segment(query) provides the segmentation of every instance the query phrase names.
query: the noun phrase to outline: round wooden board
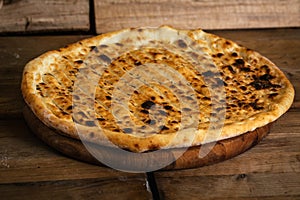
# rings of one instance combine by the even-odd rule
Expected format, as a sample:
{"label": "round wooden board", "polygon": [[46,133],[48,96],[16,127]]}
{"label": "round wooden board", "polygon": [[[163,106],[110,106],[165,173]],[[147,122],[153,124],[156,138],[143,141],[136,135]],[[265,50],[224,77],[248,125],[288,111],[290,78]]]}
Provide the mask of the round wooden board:
{"label": "round wooden board", "polygon": [[[202,157],[199,157],[199,150],[206,146],[196,146],[188,148],[176,161],[160,170],[186,169],[200,167],[220,162],[231,158],[244,152],[255,145],[265,137],[269,132],[271,125],[271,123],[255,130],[233,138],[222,140],[217,142],[206,156]],[[27,123],[34,133],[42,140],[50,146],[62,153],[70,157],[86,162],[98,165],[105,166],[90,154],[80,140],[78,140],[64,136],[56,132],[45,125],[34,115],[30,108],[26,106],[24,109],[24,116]],[[98,145],[93,145],[97,150],[102,152],[110,158],[114,159],[118,159],[121,157],[111,148]],[[162,150],[159,159],[164,159],[169,156],[175,157],[174,156],[182,152],[180,148],[176,149]],[[121,158],[130,162],[130,158],[126,158]]]}

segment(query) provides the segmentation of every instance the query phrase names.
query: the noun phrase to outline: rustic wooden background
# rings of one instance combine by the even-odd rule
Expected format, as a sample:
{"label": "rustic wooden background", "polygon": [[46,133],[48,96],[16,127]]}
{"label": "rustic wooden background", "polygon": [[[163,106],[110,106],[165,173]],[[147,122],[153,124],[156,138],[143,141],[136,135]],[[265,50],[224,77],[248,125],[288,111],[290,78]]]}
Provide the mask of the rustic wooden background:
{"label": "rustic wooden background", "polygon": [[300,27],[300,0],[234,0],[230,1],[220,0],[46,0],[0,0],[0,33],[26,33],[67,31],[97,33],[102,33],[127,27],[148,26],[158,26],[164,24],[172,25],[178,28],[228,29],[263,28],[286,27]]}
{"label": "rustic wooden background", "polygon": [[[46,51],[58,48],[90,36],[90,35],[37,35],[33,36],[10,36],[0,37],[0,99],[0,199],[6,200],[43,199],[55,200],[60,199],[110,199],[151,199],[151,193],[147,190],[145,174],[134,174],[122,172],[108,168],[91,165],[71,159],[55,151],[37,138],[27,126],[22,116],[24,103],[20,89],[22,74],[25,65],[28,61]],[[169,200],[196,199],[215,200],[285,200],[300,199],[300,76],[300,29],[286,29],[278,29],[209,31],[213,33],[235,41],[249,48],[259,51],[279,66],[284,72],[295,87],[296,95],[291,109],[275,123],[269,135],[260,143],[252,149],[230,160],[210,166],[195,169],[160,172],[153,173],[162,199]]]}
{"label": "rustic wooden background", "polygon": [[89,0],[43,0],[0,0],[0,32],[25,32],[48,31],[88,31],[90,27],[89,12]]}
{"label": "rustic wooden background", "polygon": [[138,1],[134,0],[95,0],[97,32],[105,32],[117,29],[133,26],[158,26],[164,24],[172,25],[178,28],[184,28],[188,29],[192,28],[213,29],[269,28],[272,27],[292,27],[300,25],[300,0],[294,0],[219,0],[142,0]]}
{"label": "rustic wooden background", "polygon": [[[267,199],[300,199],[300,122],[300,68],[300,29],[286,27],[300,27],[300,0],[178,0],[0,0],[0,34],[5,35],[0,38],[0,104],[0,199],[144,199],[151,199],[152,194],[146,184],[146,174],[132,174],[92,165],[71,159],[55,151],[36,138],[26,125],[22,115],[24,104],[20,89],[23,67],[28,61],[46,51],[55,49],[93,35],[126,27],[143,26],[155,26],[167,24],[180,28],[229,29],[235,30],[209,30],[209,32],[228,38],[257,51],[274,61],[284,72],[294,85],[296,92],[295,100],[290,110],[278,120],[267,137],[254,148],[243,154],[230,160],[210,166],[195,169],[160,172],[154,172],[160,196],[164,199]],[[262,29],[277,27],[281,29]]]}

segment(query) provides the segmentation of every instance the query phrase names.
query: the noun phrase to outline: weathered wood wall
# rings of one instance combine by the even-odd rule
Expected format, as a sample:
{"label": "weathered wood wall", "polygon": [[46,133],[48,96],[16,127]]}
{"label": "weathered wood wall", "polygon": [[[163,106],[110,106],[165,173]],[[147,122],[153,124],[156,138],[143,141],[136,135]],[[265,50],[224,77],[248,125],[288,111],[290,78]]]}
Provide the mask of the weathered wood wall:
{"label": "weathered wood wall", "polygon": [[[145,174],[134,174],[122,172],[107,168],[91,165],[71,159],[55,151],[40,140],[30,131],[23,118],[22,113],[24,103],[20,89],[22,74],[25,64],[31,59],[46,51],[58,48],[89,36],[67,36],[28,36],[0,37],[0,95],[0,134],[0,199],[6,200],[43,199],[99,199],[103,200],[120,199],[151,199],[151,195],[148,191],[146,185]],[[192,199],[217,200],[253,200],[257,199],[272,200],[300,199],[300,69],[300,29],[280,29],[276,30],[251,30],[209,31],[235,41],[251,49],[257,50],[272,61],[283,70],[294,86],[296,94],[291,110],[275,122],[269,135],[260,143],[252,149],[230,160],[217,164],[205,167],[188,170],[167,171],[154,173],[161,199],[172,200]]]}
{"label": "weathered wood wall", "polygon": [[[233,29],[256,28],[291,27],[300,27],[300,0],[234,0],[230,1],[220,0],[46,0],[0,0],[0,32],[38,32],[61,31],[94,31],[89,29],[96,24],[96,33],[102,33],[128,27],[153,26],[158,26],[164,24],[172,25],[178,28],[193,28],[214,29]],[[95,13],[89,11],[94,9]]]}
{"label": "weathered wood wall", "polygon": [[39,31],[43,32],[48,31],[88,31],[90,27],[89,16],[89,0],[0,0],[0,32],[35,32]]}
{"label": "weathered wood wall", "polygon": [[178,28],[187,28],[220,29],[262,28],[279,27],[293,27],[300,26],[300,0],[236,0],[230,1],[226,0],[138,0],[95,0],[95,10],[97,32],[101,33],[127,27],[148,26],[158,26],[164,24],[172,25]]}

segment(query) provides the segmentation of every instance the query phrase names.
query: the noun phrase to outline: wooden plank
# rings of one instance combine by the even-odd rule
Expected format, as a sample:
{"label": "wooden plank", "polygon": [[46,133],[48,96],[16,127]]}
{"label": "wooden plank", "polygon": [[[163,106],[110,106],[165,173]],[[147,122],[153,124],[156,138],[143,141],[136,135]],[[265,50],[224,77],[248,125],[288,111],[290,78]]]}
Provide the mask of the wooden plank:
{"label": "wooden plank", "polygon": [[279,174],[275,173],[251,173],[249,174],[240,174],[224,176],[200,176],[194,175],[187,178],[182,176],[166,176],[157,178],[158,186],[164,199],[168,200],[169,199],[175,200],[184,199],[187,197],[190,199],[262,199],[266,198],[271,199],[274,197],[278,199],[294,198],[295,199],[300,197],[300,187],[299,182],[300,174],[290,173]]}
{"label": "wooden plank", "polygon": [[97,179],[106,180],[114,178],[116,179],[145,178],[144,174],[138,174],[122,172],[103,167],[93,165],[81,162],[67,157],[54,150],[37,138],[34,135],[27,126],[24,120],[0,120],[0,184],[9,183],[36,182],[63,180],[88,179]]}
{"label": "wooden plank", "polygon": [[96,179],[64,181],[42,182],[10,184],[4,184],[0,185],[0,191],[2,199],[18,200],[31,199],[44,199],[48,200],[57,199],[95,199],[107,200],[116,199],[149,200],[151,199],[151,193],[147,191],[145,181],[145,179],[141,178],[135,178],[129,179],[123,178],[125,179],[115,179],[105,180],[105,181]]}
{"label": "wooden plank", "polygon": [[20,118],[22,114],[21,113],[24,105],[21,93],[20,88],[22,73],[23,69],[27,62],[45,52],[50,50],[57,49],[71,43],[75,42],[84,38],[89,37],[88,35],[83,36],[77,35],[79,36],[43,36],[21,37],[0,37],[0,58],[3,62],[0,63],[0,92],[5,95],[0,96],[0,119],[15,118]]}
{"label": "wooden plank", "polygon": [[299,122],[300,117],[300,113],[299,109],[291,109],[291,110],[282,116],[274,123],[272,129],[271,127],[271,132],[274,133],[287,133],[285,132],[292,133],[299,133],[300,131],[300,120]]}
{"label": "wooden plank", "polygon": [[[87,164],[68,158],[53,150],[44,143],[35,137],[33,133],[27,128],[26,123],[22,120],[0,120],[0,153],[1,157],[0,170],[0,183],[27,182],[57,180],[55,179],[66,180],[81,178],[100,178],[104,179],[108,177],[129,176],[125,173],[117,173],[112,170]],[[238,173],[245,173],[249,172],[253,173],[274,172],[280,173],[287,172],[300,172],[299,154],[300,150],[300,123],[296,120],[300,118],[300,112],[289,112],[284,116],[291,116],[280,119],[276,125],[271,129],[271,133],[259,144],[247,152],[233,159],[214,165],[198,169],[188,170],[192,173],[206,175],[214,174],[223,175],[230,175]],[[281,132],[281,124],[291,124],[291,128],[284,128],[285,132]],[[182,171],[176,171],[174,172],[163,172],[167,174],[171,173],[175,176],[179,176]],[[72,173],[76,169],[76,174]]]}
{"label": "wooden plank", "polygon": [[[66,194],[70,195],[79,190],[89,193],[94,184],[93,180],[87,181],[86,186],[82,189],[82,182],[75,179],[90,179],[97,178],[102,180],[98,187],[105,191],[105,196],[110,197],[125,186],[118,186],[119,182],[111,181],[111,177],[129,181],[131,187],[131,180],[135,183],[138,177],[108,169],[90,165],[72,160],[62,156],[46,146],[38,140],[28,131],[24,122],[20,120],[17,121],[0,121],[0,138],[1,156],[0,179],[2,183],[0,187],[1,194],[9,196],[17,199],[17,196],[12,194],[19,190],[24,195],[30,192],[33,198],[35,195],[46,195],[50,188],[53,188],[53,195],[64,196],[61,191],[67,190],[72,187],[71,192]],[[249,151],[237,157],[219,164],[214,165],[198,169],[167,172],[160,172],[158,177],[159,185],[166,199],[176,199],[185,195],[190,195],[186,192],[173,194],[172,188],[164,188],[171,184],[178,184],[177,187],[186,189],[191,188],[191,194],[197,193],[195,188],[202,188],[205,183],[190,185],[193,182],[200,180],[205,180],[206,184],[212,183],[211,178],[216,181],[228,180],[221,183],[234,186],[238,184],[229,182],[235,180],[236,174],[246,174],[250,177],[259,173],[275,173],[266,178],[271,182],[270,177],[275,177],[276,184],[280,179],[283,186],[290,189],[295,182],[295,178],[299,178],[299,156],[300,138],[299,131],[287,136],[287,132],[283,133],[277,133],[276,128],[272,133],[261,143],[257,146]],[[258,181],[262,187],[267,182],[262,182],[266,177],[251,178],[251,185]],[[286,178],[286,173],[295,174],[287,177],[293,179],[291,183],[285,183],[286,179],[278,178],[279,173]],[[212,189],[207,192],[219,192],[216,198],[223,197],[223,193],[227,188],[216,191]],[[255,193],[260,189],[253,186],[252,192]],[[40,194],[34,192],[38,186],[41,190]],[[74,182],[57,181],[54,180],[74,180]],[[272,195],[278,195],[285,199],[282,193],[276,193]],[[50,180],[56,182],[40,183],[40,181],[48,181]],[[179,183],[176,177],[180,177],[183,181]],[[160,182],[162,177],[168,183]],[[102,186],[108,182],[111,187]],[[141,187],[140,184],[132,184],[136,187]],[[298,117],[293,115],[291,118],[295,118],[295,122]],[[195,180],[194,176],[201,176]],[[129,187],[127,191],[133,191]],[[238,188],[238,190],[242,190],[246,188]],[[24,182],[24,184],[19,184],[19,182]],[[291,112],[294,114],[300,112]],[[252,196],[254,199],[258,196]],[[268,191],[269,187],[264,190]],[[59,188],[64,188],[60,191]],[[232,193],[236,195],[241,194]]]}
{"label": "wooden plank", "polygon": [[11,1],[1,0],[2,4],[0,7],[0,32],[6,32],[4,33],[15,32],[32,32],[43,31],[41,32],[50,31],[88,31],[90,26],[89,21],[89,0],[74,1],[56,0],[50,0],[46,1],[40,0]]}
{"label": "wooden plank", "polygon": [[128,0],[95,0],[96,27],[97,33],[102,33],[129,27],[141,27],[158,26],[166,24],[181,28],[190,29],[190,28],[217,29],[265,28],[276,27],[300,27],[300,14],[299,10],[300,4],[299,0],[276,0],[272,1],[266,0],[240,0],[230,1],[218,0],[214,1],[210,0],[201,1],[195,0],[144,0],[140,1]]}
{"label": "wooden plank", "polygon": [[248,151],[238,156],[224,162],[200,168],[187,170],[168,171],[160,172],[155,173],[156,177],[164,176],[180,177],[187,178],[191,176],[209,176],[216,175],[221,176],[226,175],[231,175],[249,173],[280,173],[294,173],[299,175],[300,171],[299,149],[300,143],[300,132],[296,133],[271,133],[259,144]]}
{"label": "wooden plank", "polygon": [[1,199],[71,199],[117,199],[121,197],[125,199],[151,199],[151,194],[147,188],[145,175],[117,171],[109,168],[92,165],[74,160],[64,156],[49,147],[33,135],[28,128],[23,120],[0,120],[0,187]]}
{"label": "wooden plank", "polygon": [[[289,112],[275,124],[270,133],[262,142],[248,151],[236,157],[221,163],[196,169],[171,171],[155,172],[158,187],[164,199],[183,199],[184,195],[192,199],[197,197],[203,199],[296,199],[300,197],[300,133],[299,128],[293,129],[293,125],[288,126],[289,123],[293,124],[293,120],[299,127],[299,116],[295,116],[296,112]],[[283,128],[280,126],[287,124]]]}
{"label": "wooden plank", "polygon": [[182,199],[185,195],[192,199],[201,196],[201,199],[290,199],[296,199],[300,197],[300,146],[300,132],[293,134],[287,132],[283,133],[272,133],[268,136],[259,144],[247,152],[230,160],[217,164],[197,169],[162,172],[156,172],[155,175],[158,186],[164,199]]}

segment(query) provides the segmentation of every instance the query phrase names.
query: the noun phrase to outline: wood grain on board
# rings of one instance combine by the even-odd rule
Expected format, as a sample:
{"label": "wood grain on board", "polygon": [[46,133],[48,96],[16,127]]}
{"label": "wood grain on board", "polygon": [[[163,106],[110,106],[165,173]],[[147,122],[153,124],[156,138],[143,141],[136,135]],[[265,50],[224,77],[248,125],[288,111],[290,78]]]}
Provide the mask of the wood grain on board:
{"label": "wood grain on board", "polygon": [[[61,0],[0,0],[0,32],[8,33],[15,32],[29,32],[74,31],[89,31],[92,23],[96,22],[96,29],[98,33],[102,33],[123,28],[142,26],[158,26],[164,24],[172,25],[178,28],[228,29],[255,28],[296,27],[300,27],[300,2],[297,0],[276,0],[272,1],[266,0],[241,0],[227,1],[219,0],[215,1],[211,0],[200,1],[196,0],[143,0],[139,1],[133,0],[95,0],[91,2],[88,0],[71,0],[67,1]],[[89,11],[95,7],[95,16]]]}
{"label": "wood grain on board", "polygon": [[22,115],[22,110],[24,105],[23,100],[21,93],[20,87],[22,75],[23,70],[27,62],[43,53],[50,50],[57,49],[66,45],[91,36],[87,35],[77,35],[75,36],[37,36],[19,37],[15,36],[11,37],[8,36],[0,37],[0,60],[3,60],[0,63],[0,90],[2,94],[6,94],[0,96],[0,119],[16,118],[20,118]]}
{"label": "wood grain on board", "polygon": [[182,199],[186,194],[192,199],[200,195],[202,199],[269,199],[296,199],[300,197],[300,142],[299,121],[297,131],[287,127],[283,130],[278,127],[285,123],[290,123],[285,119],[279,119],[272,128],[270,134],[261,142],[257,146],[242,154],[234,158],[221,163],[196,169],[176,171],[159,172],[155,172],[156,181],[159,188],[164,199]]}
{"label": "wood grain on board", "polygon": [[67,181],[63,181],[59,180],[54,182],[51,181],[47,182],[36,182],[32,183],[12,184],[6,184],[0,186],[1,198],[6,199],[12,200],[37,199],[49,200],[58,199],[83,199],[81,200],[90,199],[95,200],[99,199],[104,200],[120,199],[141,200],[151,200],[151,193],[146,190],[146,183],[144,178],[120,179],[98,180],[100,179],[89,179],[85,180],[83,179]]}
{"label": "wood grain on board", "polygon": [[57,31],[88,31],[90,27],[89,18],[89,0],[67,0],[69,1],[61,0],[46,0],[48,1],[40,0],[0,0],[0,32],[34,32]]}
{"label": "wood grain on board", "polygon": [[299,188],[299,172],[296,177],[294,172],[283,175],[278,173],[258,173],[240,174],[217,176],[213,175],[211,176],[199,175],[195,176],[195,171],[192,176],[185,177],[183,172],[179,178],[173,175],[164,178],[157,176],[158,186],[164,199],[178,200],[183,199],[187,196],[191,199],[244,199],[261,199],[273,197],[280,199],[285,199],[292,196],[294,199],[298,199],[300,195]]}
{"label": "wood grain on board", "polygon": [[98,33],[102,33],[129,27],[145,27],[158,26],[166,24],[179,28],[191,29],[195,28],[210,29],[231,29],[254,28],[287,27],[300,27],[300,1],[296,0],[236,0],[232,1],[216,0],[206,0],[202,1],[196,0],[143,0],[139,1],[131,0],[95,0],[95,12],[96,28]]}
{"label": "wood grain on board", "polygon": [[33,135],[23,119],[14,120],[0,120],[0,187],[1,199],[96,199],[117,199],[121,196],[125,199],[151,199],[151,194],[147,189],[145,174],[136,174],[117,171],[106,167],[97,166],[78,161],[65,156],[49,147],[44,143]]}

